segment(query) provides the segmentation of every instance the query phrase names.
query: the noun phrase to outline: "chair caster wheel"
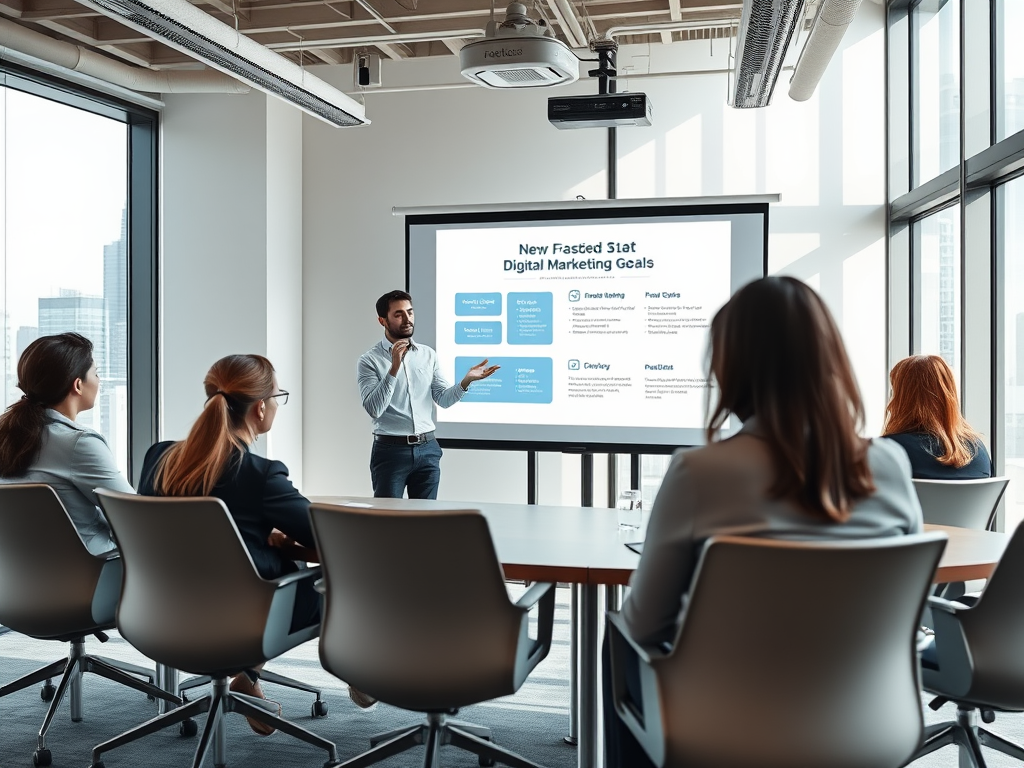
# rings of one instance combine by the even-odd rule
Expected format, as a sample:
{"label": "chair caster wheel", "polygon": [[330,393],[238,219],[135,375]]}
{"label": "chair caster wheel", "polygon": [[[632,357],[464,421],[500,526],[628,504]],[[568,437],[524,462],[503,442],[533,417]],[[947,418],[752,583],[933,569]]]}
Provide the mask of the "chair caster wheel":
{"label": "chair caster wheel", "polygon": [[984,723],[989,724],[993,723],[995,720],[995,711],[988,709],[981,709],[981,718]]}
{"label": "chair caster wheel", "polygon": [[40,692],[40,697],[44,702],[48,702],[52,701],[56,692],[56,687],[48,683],[41,687]]}
{"label": "chair caster wheel", "polygon": [[313,702],[311,710],[311,715],[313,718],[324,717],[328,714],[328,707],[326,702],[322,700],[317,700]]}
{"label": "chair caster wheel", "polygon": [[183,721],[179,724],[179,735],[186,738],[195,737],[198,732],[198,727],[196,721],[190,718]]}
{"label": "chair caster wheel", "polygon": [[480,756],[478,759],[479,766],[482,768],[490,768],[496,764],[493,759]]}
{"label": "chair caster wheel", "polygon": [[52,756],[50,751],[47,747],[42,749],[37,749],[33,755],[33,765],[37,768],[44,768],[51,765],[52,761]]}

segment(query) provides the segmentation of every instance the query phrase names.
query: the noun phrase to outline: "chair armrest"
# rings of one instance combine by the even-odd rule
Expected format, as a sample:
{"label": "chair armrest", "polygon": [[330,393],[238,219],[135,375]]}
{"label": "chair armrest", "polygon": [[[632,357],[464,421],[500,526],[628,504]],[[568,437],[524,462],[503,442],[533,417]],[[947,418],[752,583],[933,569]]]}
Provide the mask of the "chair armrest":
{"label": "chair armrest", "polygon": [[278,588],[282,587],[302,579],[311,578],[319,578],[322,574],[322,570],[320,566],[313,568],[305,568],[282,576],[275,579],[269,580]]}
{"label": "chair armrest", "polygon": [[641,662],[649,665],[653,662],[669,656],[670,650],[658,647],[641,645],[630,636],[621,613],[617,612],[609,612],[607,616],[608,624],[614,627],[618,635],[629,644]]}
{"label": "chair armrest", "polygon": [[[622,616],[610,611],[607,615],[607,635],[611,666],[610,673],[613,702],[617,716],[634,737],[656,766],[664,763],[666,745],[656,669],[651,664],[665,658],[670,653],[637,643],[629,634]],[[639,684],[639,690],[630,690],[629,678],[633,679],[633,686]],[[605,728],[614,726],[608,723]]]}
{"label": "chair armrest", "polygon": [[519,607],[529,610],[533,608],[549,591],[555,589],[555,583],[536,582],[514,603]]}
{"label": "chair armrest", "polygon": [[935,611],[941,611],[949,614],[956,615],[960,612],[966,610],[970,610],[970,606],[933,595],[928,597],[927,605]]}
{"label": "chair armrest", "polygon": [[[555,594],[555,583],[537,583],[528,589],[514,605],[521,613],[519,636],[517,646],[514,676],[516,690],[523,683],[529,674],[549,653],[553,637]],[[536,607],[538,611],[537,618],[537,639],[529,637],[529,612]]]}

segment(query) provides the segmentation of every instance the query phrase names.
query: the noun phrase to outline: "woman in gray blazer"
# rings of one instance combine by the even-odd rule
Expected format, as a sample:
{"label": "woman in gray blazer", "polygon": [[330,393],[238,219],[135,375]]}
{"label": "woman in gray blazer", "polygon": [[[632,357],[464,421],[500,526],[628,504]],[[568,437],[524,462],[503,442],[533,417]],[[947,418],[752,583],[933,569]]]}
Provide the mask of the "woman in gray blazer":
{"label": "woman in gray blazer", "polygon": [[[803,282],[787,277],[769,277],[744,286],[715,316],[711,325],[710,372],[718,386],[718,397],[707,424],[707,446],[675,454],[654,505],[642,556],[622,611],[630,635],[643,644],[672,643],[685,613],[688,593],[703,543],[713,535],[740,535],[798,540],[886,537],[921,531],[921,509],[911,482],[910,464],[904,451],[892,441],[863,439],[864,412],[860,395],[838,328],[821,298]],[[650,760],[617,718],[606,687],[606,728],[610,765],[637,768],[651,765]],[[720,439],[720,432],[734,418],[744,426],[730,438]]]}
{"label": "woman in gray blazer", "polygon": [[88,549],[97,555],[115,548],[107,522],[97,505],[96,487],[130,493],[134,490],[117,468],[113,455],[102,435],[77,423],[77,415],[94,407],[100,384],[91,341],[76,332],[39,337],[25,349],[18,362],[19,387],[25,394],[0,416],[0,483],[46,483],[56,491]]}

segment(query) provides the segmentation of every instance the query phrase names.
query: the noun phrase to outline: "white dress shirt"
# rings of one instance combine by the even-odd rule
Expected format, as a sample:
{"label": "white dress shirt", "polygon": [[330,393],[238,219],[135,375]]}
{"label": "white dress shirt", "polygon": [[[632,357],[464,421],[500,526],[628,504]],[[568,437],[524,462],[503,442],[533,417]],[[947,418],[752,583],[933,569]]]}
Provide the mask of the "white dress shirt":
{"label": "white dress shirt", "polygon": [[359,389],[363,407],[372,418],[374,434],[403,436],[431,432],[436,428],[433,419],[433,404],[446,408],[460,401],[466,392],[459,384],[451,385],[441,374],[435,350],[423,344],[412,344],[404,356],[401,367],[396,376],[390,376],[392,344],[385,337],[360,357],[357,368]]}

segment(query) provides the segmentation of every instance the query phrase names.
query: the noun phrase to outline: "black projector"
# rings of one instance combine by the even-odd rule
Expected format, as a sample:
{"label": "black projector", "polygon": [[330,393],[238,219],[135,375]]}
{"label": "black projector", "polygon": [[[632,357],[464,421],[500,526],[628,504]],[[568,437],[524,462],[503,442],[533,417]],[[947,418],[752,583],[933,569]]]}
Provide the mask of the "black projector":
{"label": "black projector", "polygon": [[650,101],[645,93],[620,93],[612,94],[559,97],[549,97],[548,102],[548,119],[557,129],[568,129],[608,127],[651,126],[652,113]]}

